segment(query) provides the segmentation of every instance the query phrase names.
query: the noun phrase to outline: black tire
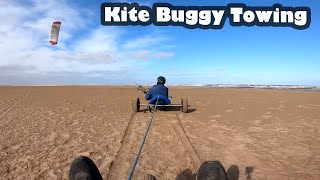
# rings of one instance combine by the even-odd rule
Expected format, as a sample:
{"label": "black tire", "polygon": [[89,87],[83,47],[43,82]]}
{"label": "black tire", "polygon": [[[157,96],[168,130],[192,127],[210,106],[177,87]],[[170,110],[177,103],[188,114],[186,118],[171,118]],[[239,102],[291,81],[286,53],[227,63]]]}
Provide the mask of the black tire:
{"label": "black tire", "polygon": [[134,98],[132,102],[132,108],[134,112],[139,112],[140,108],[140,102],[139,98]]}
{"label": "black tire", "polygon": [[182,108],[182,112],[185,113],[189,112],[188,111],[188,102],[187,98],[183,98],[181,101]]}

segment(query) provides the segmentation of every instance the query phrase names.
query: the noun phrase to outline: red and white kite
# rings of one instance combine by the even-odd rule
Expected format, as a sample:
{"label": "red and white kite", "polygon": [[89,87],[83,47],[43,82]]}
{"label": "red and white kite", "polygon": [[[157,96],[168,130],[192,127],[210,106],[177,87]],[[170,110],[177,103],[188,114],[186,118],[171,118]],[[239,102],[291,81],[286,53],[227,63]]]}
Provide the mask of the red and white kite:
{"label": "red and white kite", "polygon": [[58,43],[58,39],[61,23],[62,22],[57,21],[55,22],[53,22],[51,32],[49,39],[50,44],[52,45],[56,45]]}

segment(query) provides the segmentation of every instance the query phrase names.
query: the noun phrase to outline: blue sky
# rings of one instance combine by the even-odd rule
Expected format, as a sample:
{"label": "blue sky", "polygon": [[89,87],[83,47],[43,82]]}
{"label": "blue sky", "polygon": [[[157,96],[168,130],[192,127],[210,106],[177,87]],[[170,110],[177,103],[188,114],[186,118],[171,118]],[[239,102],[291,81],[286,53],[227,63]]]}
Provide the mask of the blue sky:
{"label": "blue sky", "polygon": [[[288,1],[265,1],[261,2],[251,1],[218,1],[190,0],[182,2],[170,1],[163,1],[173,5],[196,6],[225,6],[229,3],[244,3],[249,6],[271,6],[277,2],[285,6],[307,6],[311,8],[311,26],[305,30],[298,30],[288,27],[282,28],[268,27],[231,27],[227,18],[224,28],[219,30],[187,29],[183,27],[164,26],[160,27],[152,25],[148,26],[107,27],[100,24],[100,6],[104,1],[84,1],[50,0],[46,1],[36,0],[28,1],[16,1],[0,2],[0,14],[3,24],[0,28],[0,38],[4,41],[0,42],[0,84],[20,85],[53,84],[129,84],[140,83],[145,84],[154,83],[158,75],[166,76],[168,84],[199,84],[203,83],[214,84],[267,84],[320,85],[319,37],[320,21],[320,4],[313,1],[300,0],[296,2]],[[52,47],[48,41],[51,25],[56,19],[62,22],[58,45]],[[158,1],[140,1],[139,4],[151,6]]]}

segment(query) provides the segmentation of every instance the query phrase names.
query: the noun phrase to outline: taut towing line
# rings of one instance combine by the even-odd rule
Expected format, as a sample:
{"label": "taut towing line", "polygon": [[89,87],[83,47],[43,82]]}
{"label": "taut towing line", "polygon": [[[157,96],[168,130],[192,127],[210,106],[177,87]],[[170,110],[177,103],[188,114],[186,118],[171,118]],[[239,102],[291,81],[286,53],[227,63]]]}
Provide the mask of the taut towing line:
{"label": "taut towing line", "polygon": [[[148,126],[145,133],[141,143],[140,147],[133,164],[128,177],[128,180],[132,180],[131,179],[133,175],[137,164],[144,145],[151,126],[155,114],[158,109],[158,107],[181,107],[182,112],[187,113],[188,109],[188,101],[186,98],[182,98],[181,100],[181,104],[172,104],[164,105],[158,104],[158,101],[160,97],[159,94],[157,98],[155,104],[142,104],[140,103],[140,99],[135,97],[132,102],[132,108],[134,112],[138,112],[140,111],[140,107],[149,107],[150,112],[152,112],[152,116],[148,124]],[[147,94],[149,90],[148,88],[145,88],[140,85],[139,84],[137,90],[140,91],[141,91],[145,94]],[[150,179],[155,179],[150,174],[146,174],[145,179],[152,180]],[[168,97],[172,98],[171,96]]]}

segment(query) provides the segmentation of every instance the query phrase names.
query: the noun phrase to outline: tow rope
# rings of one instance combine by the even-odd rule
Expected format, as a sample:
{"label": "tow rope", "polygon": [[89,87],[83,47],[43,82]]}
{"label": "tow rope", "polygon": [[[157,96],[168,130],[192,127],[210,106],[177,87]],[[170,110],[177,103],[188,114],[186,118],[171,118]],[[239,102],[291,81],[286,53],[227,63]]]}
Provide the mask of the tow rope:
{"label": "tow rope", "polygon": [[142,142],[140,146],[139,151],[136,157],[133,165],[131,169],[130,176],[129,174],[128,180],[131,180],[132,177],[136,166],[138,162],[142,149],[144,145],[149,131],[152,123],[155,112],[156,112],[159,98],[159,94],[155,105],[154,110],[153,112],[150,120],[146,131],[143,138]]}

